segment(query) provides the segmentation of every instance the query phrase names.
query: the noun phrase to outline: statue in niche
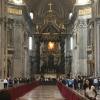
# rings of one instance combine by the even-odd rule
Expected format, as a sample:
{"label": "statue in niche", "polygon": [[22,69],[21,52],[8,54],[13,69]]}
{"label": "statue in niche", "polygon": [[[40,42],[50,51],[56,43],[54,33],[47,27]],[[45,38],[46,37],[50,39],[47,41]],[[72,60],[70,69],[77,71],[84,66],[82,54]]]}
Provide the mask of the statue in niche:
{"label": "statue in niche", "polygon": [[7,76],[9,77],[11,74],[11,62],[8,58],[7,63]]}
{"label": "statue in niche", "polygon": [[47,71],[47,65],[46,61],[43,61],[42,65],[41,66],[40,72],[43,74],[45,74]]}
{"label": "statue in niche", "polygon": [[28,42],[27,41],[28,36],[27,33],[24,32],[24,43]]}
{"label": "statue in niche", "polygon": [[13,30],[11,29],[9,29],[7,35],[7,37],[8,47],[12,47],[13,45]]}
{"label": "statue in niche", "polygon": [[14,30],[13,27],[14,20],[9,18],[8,20],[7,29],[7,37],[8,47],[12,47],[13,45],[13,38],[14,40],[13,33]]}

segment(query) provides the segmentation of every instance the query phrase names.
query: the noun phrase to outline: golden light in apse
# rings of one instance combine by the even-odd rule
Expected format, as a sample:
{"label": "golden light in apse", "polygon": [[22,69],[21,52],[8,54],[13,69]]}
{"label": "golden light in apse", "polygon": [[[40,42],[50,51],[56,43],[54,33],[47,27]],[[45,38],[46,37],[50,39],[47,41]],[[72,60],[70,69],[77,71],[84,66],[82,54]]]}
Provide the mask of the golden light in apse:
{"label": "golden light in apse", "polygon": [[54,49],[55,44],[53,44],[55,43],[50,41],[48,44],[48,49],[50,50]]}

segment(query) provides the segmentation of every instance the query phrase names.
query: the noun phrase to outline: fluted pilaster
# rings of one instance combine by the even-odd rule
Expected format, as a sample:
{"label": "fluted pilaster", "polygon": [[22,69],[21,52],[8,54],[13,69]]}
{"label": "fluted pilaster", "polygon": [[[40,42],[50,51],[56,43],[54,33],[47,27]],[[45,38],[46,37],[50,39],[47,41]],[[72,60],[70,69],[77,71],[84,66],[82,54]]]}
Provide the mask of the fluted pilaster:
{"label": "fluted pilaster", "polygon": [[85,19],[83,20],[79,20],[79,36],[80,34],[79,39],[79,73],[83,75],[87,75],[87,32],[88,34],[87,25],[87,20]]}

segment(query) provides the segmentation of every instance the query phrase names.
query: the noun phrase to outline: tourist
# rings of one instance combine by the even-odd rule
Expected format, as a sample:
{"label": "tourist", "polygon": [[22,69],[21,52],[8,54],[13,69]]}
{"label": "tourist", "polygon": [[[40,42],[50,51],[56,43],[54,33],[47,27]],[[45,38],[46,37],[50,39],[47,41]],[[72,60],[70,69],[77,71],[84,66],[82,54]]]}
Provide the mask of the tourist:
{"label": "tourist", "polygon": [[96,76],[93,81],[93,83],[96,89],[98,89],[98,78]]}
{"label": "tourist", "polygon": [[8,80],[5,78],[3,82],[4,84],[4,88],[7,88],[8,86]]}
{"label": "tourist", "polygon": [[96,100],[97,93],[95,88],[92,84],[87,78],[84,85],[84,95],[90,100]]}

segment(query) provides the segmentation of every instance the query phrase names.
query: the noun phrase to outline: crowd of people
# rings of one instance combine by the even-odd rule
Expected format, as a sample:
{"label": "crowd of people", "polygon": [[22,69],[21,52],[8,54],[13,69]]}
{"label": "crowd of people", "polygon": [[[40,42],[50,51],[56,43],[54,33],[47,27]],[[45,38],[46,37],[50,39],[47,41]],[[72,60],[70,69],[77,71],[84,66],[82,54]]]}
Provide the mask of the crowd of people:
{"label": "crowd of people", "polygon": [[66,86],[76,90],[84,90],[84,93],[85,97],[86,97],[90,100],[96,100],[97,93],[96,90],[100,90],[100,77],[90,77],[82,76],[78,76],[74,78],[63,77],[59,77],[58,79],[55,78],[45,77],[41,75],[40,77],[34,78],[29,78],[31,79],[27,78],[13,78],[13,79],[10,77],[6,79],[5,78],[3,82],[4,84],[4,88],[11,87],[25,83],[28,83],[33,81],[34,80],[40,81],[42,85],[55,85],[57,80],[60,81]]}
{"label": "crowd of people", "polygon": [[56,85],[56,80],[58,80],[54,77],[47,76],[41,75],[35,78],[37,79],[35,80],[40,81],[41,85]]}
{"label": "crowd of people", "polygon": [[100,78],[96,77],[91,77],[79,76],[75,78],[63,78],[59,80],[65,85],[76,90],[84,90],[84,93],[85,97],[86,97],[90,100],[96,100],[97,92],[96,91],[100,89]]}
{"label": "crowd of people", "polygon": [[8,77],[7,79],[6,77],[3,81],[4,87],[5,88],[16,86],[21,84],[28,83],[32,81],[32,79],[28,78],[20,78],[22,77],[18,78],[14,78]]}

